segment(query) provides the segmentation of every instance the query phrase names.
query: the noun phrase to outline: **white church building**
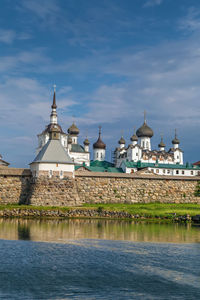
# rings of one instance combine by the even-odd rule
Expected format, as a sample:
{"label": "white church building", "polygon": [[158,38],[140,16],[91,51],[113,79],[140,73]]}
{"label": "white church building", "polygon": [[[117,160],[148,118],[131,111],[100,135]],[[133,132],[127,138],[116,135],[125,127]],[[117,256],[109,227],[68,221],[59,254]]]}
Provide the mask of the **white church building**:
{"label": "white church building", "polygon": [[74,122],[68,129],[66,134],[62,129],[62,128],[58,123],[57,111],[56,98],[56,94],[55,90],[54,90],[52,109],[50,117],[50,122],[46,127],[42,133],[38,134],[38,146],[36,152],[37,155],[48,141],[49,141],[52,128],[57,128],[58,131],[60,135],[60,141],[62,145],[66,151],[69,156],[75,164],[83,164],[84,162],[88,167],[90,163],[89,140],[86,138],[84,142],[84,146],[80,145],[78,142],[79,129],[77,127]]}
{"label": "white church building", "polygon": [[200,168],[196,166],[188,164],[184,165],[183,160],[183,152],[179,146],[180,142],[175,129],[175,136],[172,142],[172,147],[168,150],[166,150],[166,146],[164,142],[162,137],[157,149],[152,150],[151,143],[151,139],[154,134],[153,130],[147,125],[146,114],[144,116],[144,122],[142,126],[136,131],[130,139],[131,143],[127,147],[125,140],[122,135],[119,141],[119,147],[115,148],[114,155],[115,166],[123,169],[123,172],[128,173],[134,173],[140,170],[145,169],[152,173],[159,175],[184,176],[195,176],[200,175]]}
{"label": "white church building", "polygon": [[33,176],[37,176],[44,175],[49,177],[58,176],[61,178],[68,176],[74,176],[74,172],[79,172],[83,171],[96,172],[129,173],[133,173],[140,174],[141,172],[167,176],[200,176],[200,166],[189,164],[184,165],[183,160],[183,151],[179,148],[180,143],[175,130],[175,136],[172,142],[172,147],[167,150],[162,137],[157,149],[152,150],[151,143],[151,139],[154,134],[153,130],[147,125],[146,114],[144,117],[144,123],[130,138],[131,143],[126,146],[126,142],[123,136],[119,140],[119,145],[114,152],[114,162],[110,162],[106,161],[106,144],[102,141],[101,134],[101,127],[99,127],[99,135],[97,140],[93,145],[93,160],[90,159],[89,140],[86,138],[83,146],[78,143],[79,130],[74,122],[68,129],[66,134],[58,122],[57,114],[56,93],[54,88],[52,109],[50,117],[50,122],[46,127],[42,133],[38,134],[38,146],[36,152],[36,157],[30,165]]}

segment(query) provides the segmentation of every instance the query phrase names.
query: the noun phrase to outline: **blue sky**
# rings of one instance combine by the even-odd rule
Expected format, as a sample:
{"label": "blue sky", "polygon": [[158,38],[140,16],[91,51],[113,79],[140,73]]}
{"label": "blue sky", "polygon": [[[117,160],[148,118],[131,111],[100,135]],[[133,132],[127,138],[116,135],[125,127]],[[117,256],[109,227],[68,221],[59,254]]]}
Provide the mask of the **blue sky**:
{"label": "blue sky", "polygon": [[122,131],[128,145],[135,126],[137,128],[143,124],[143,111],[147,110],[147,121],[154,131],[152,145],[155,149],[160,140],[160,134],[163,133],[167,148],[171,147],[171,142],[176,127],[181,143],[180,147],[184,150],[185,161],[193,162],[200,159],[200,11],[200,2],[196,0],[74,0],[1,0],[0,21],[0,98],[1,112],[0,125],[1,153],[4,159],[10,162],[12,166],[25,167],[34,159],[37,142],[37,136],[49,122],[50,108],[52,100],[52,87],[55,82],[57,86],[57,100],[59,121],[65,132],[71,124],[74,116],[80,131],[80,143],[84,139],[87,133],[92,145],[96,141],[99,125],[102,125],[102,137],[107,146],[107,159],[111,158],[111,151],[116,147]]}

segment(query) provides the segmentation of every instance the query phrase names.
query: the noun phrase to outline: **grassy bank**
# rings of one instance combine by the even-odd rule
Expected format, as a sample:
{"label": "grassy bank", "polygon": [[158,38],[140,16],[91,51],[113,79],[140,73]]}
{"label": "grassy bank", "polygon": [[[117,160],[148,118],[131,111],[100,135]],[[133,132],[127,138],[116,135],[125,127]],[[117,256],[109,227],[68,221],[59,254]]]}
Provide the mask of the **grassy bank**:
{"label": "grassy bank", "polygon": [[152,218],[159,217],[169,217],[169,218],[175,215],[180,216],[187,215],[194,216],[200,214],[200,204],[175,204],[153,203],[138,203],[136,204],[85,204],[83,207],[91,208],[95,209],[111,211],[117,211],[126,212],[133,215],[137,215],[144,217]]}
{"label": "grassy bank", "polygon": [[85,204],[80,207],[64,207],[42,206],[16,205],[17,204],[0,205],[0,210],[4,210],[25,209],[29,209],[37,211],[60,211],[65,212],[78,209],[79,211],[90,210],[95,210],[101,213],[105,211],[114,212],[121,212],[144,218],[152,218],[150,219],[159,218],[168,218],[168,219],[180,216],[190,215],[191,217],[196,215],[200,215],[200,204],[174,204],[152,203],[139,203],[137,204]]}

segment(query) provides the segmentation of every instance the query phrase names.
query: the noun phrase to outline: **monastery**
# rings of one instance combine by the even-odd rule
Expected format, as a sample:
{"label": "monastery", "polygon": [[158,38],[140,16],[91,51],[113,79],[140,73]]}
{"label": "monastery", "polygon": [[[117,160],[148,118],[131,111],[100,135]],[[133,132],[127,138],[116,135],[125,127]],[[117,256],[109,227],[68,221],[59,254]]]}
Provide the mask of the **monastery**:
{"label": "monastery", "polygon": [[[183,152],[180,147],[180,143],[175,130],[175,136],[172,142],[172,146],[168,151],[162,137],[157,150],[152,150],[151,145],[151,139],[154,134],[153,130],[147,125],[146,115],[144,115],[144,123],[138,130],[134,132],[130,139],[131,143],[126,146],[126,142],[122,135],[118,142],[119,146],[114,150],[114,162],[112,163],[105,160],[106,154],[106,144],[102,141],[101,132],[101,126],[99,129],[99,135],[96,142],[93,145],[93,160],[91,160],[91,156],[89,148],[90,143],[87,137],[81,146],[78,140],[79,130],[74,121],[65,134],[58,121],[56,99],[56,93],[54,88],[52,108],[50,118],[50,122],[42,132],[38,136],[38,146],[36,150],[36,158],[30,163],[30,167],[33,177],[45,176],[48,177],[56,176],[62,178],[70,176],[74,177],[76,172],[99,172],[126,173],[147,174],[169,176],[200,176],[200,162],[192,164],[184,164],[183,159]],[[6,167],[10,164],[5,162],[0,155],[0,167]]]}

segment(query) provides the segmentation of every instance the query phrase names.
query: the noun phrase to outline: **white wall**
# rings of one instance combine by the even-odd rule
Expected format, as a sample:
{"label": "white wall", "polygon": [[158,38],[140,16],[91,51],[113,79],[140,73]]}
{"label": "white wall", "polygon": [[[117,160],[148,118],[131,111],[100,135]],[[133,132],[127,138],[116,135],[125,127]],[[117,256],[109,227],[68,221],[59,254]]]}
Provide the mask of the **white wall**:
{"label": "white wall", "polygon": [[105,160],[105,149],[93,149],[93,153],[94,159],[93,157],[94,160],[103,161]]}
{"label": "white wall", "polygon": [[74,163],[78,164],[82,164],[84,163],[88,166],[90,166],[90,153],[85,153],[73,152],[69,152],[70,159],[71,158],[72,158],[74,162]]}
{"label": "white wall", "polygon": [[[33,175],[37,177],[39,172],[42,171],[48,171],[49,173],[49,177],[51,177],[51,171],[59,171],[60,175],[60,178],[63,178],[63,175],[61,175],[61,170],[64,174],[64,172],[69,172],[74,173],[74,164],[70,164],[50,163],[32,163],[30,166],[31,171]],[[36,171],[36,175],[35,173]]]}
{"label": "white wall", "polygon": [[[174,169],[160,168],[148,167],[148,170],[153,172],[158,175],[175,176],[197,176],[199,171],[197,170],[179,169]],[[123,171],[127,173],[131,173],[133,171],[131,171],[132,169],[136,170],[138,169],[130,168],[125,167],[123,163],[122,162],[122,167]],[[178,175],[177,173],[178,171]]]}
{"label": "white wall", "polygon": [[151,141],[149,137],[141,137],[140,140],[140,146],[145,150],[151,150]]}

